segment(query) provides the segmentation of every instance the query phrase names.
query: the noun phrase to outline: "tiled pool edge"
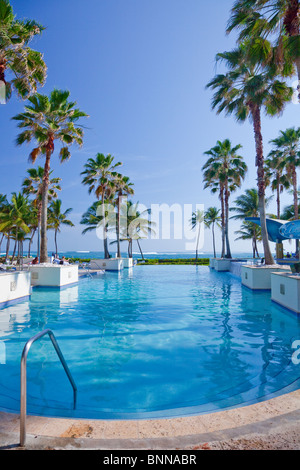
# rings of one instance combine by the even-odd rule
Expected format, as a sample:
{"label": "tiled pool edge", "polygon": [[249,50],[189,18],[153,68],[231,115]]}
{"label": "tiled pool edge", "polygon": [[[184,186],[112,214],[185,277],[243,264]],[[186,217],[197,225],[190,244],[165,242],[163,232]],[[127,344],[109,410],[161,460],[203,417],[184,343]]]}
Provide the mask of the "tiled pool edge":
{"label": "tiled pool edge", "polygon": [[[239,433],[239,429],[250,427],[252,431],[260,428],[263,423],[268,422],[267,429],[279,420],[286,422],[288,417],[298,416],[300,425],[300,390],[276,397],[270,400],[244,407],[202,415],[189,417],[164,419],[119,421],[93,420],[54,418],[49,418],[34,416],[27,416],[27,427],[28,443],[31,438],[48,439],[53,439],[58,447],[80,440],[82,446],[94,446],[101,442],[103,446],[118,446],[118,448],[143,448],[144,445],[152,447],[154,445],[172,445],[179,440],[187,445],[201,439],[207,442],[213,435],[217,436],[229,432],[233,435]],[[16,441],[19,431],[19,415],[7,413],[0,413],[0,435],[14,436]]]}

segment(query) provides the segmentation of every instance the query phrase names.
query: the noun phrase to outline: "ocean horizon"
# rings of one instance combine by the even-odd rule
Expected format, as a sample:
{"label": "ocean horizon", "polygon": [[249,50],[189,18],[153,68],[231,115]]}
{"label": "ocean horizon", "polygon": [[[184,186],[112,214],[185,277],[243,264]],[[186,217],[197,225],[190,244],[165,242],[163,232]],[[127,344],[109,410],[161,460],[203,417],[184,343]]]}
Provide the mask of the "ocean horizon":
{"label": "ocean horizon", "polygon": [[[162,259],[181,258],[179,259],[188,258],[195,258],[195,252],[187,251],[177,251],[165,252],[147,251],[143,253],[145,259]],[[60,259],[63,255],[67,258],[96,259],[99,258],[99,259],[104,258],[104,251],[90,251],[86,250],[66,251],[62,250],[58,252]],[[252,252],[232,252],[232,256],[235,258],[252,258]],[[198,258],[213,258],[214,254],[211,252],[198,252]],[[140,252],[133,252],[133,259],[141,259],[142,257]],[[128,257],[128,252],[121,252],[122,257]],[[37,252],[32,250],[31,255],[36,256]],[[5,252],[1,252],[0,256],[5,256]],[[111,252],[112,257],[114,257],[116,253],[115,252]],[[51,256],[53,252],[49,251],[49,256]],[[217,252],[217,257],[220,257],[220,253]],[[11,257],[12,252],[8,253]],[[24,257],[26,257],[26,253],[24,253]]]}

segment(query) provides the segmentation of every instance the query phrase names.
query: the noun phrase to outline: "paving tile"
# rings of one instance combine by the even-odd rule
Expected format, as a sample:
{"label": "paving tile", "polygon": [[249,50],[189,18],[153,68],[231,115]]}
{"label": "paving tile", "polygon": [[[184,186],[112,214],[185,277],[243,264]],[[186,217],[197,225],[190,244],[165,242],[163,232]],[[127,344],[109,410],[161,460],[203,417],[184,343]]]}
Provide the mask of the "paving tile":
{"label": "paving tile", "polygon": [[103,434],[103,438],[108,439],[134,439],[138,438],[138,426],[137,421],[105,421],[104,429]]}

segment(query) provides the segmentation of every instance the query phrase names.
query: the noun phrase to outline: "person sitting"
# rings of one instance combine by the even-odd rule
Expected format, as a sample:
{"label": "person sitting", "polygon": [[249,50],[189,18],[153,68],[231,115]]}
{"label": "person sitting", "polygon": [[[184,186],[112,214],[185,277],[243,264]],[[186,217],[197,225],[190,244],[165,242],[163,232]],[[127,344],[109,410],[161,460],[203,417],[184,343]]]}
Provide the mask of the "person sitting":
{"label": "person sitting", "polygon": [[288,251],[286,257],[289,258],[291,258],[291,255]]}
{"label": "person sitting", "polygon": [[66,259],[65,256],[63,256],[59,264],[62,265],[69,265],[69,263]]}
{"label": "person sitting", "polygon": [[33,265],[39,264],[39,260],[38,257],[35,257],[32,262],[32,266]]}
{"label": "person sitting", "polygon": [[56,253],[53,260],[53,264],[60,264],[60,260],[58,255]]}

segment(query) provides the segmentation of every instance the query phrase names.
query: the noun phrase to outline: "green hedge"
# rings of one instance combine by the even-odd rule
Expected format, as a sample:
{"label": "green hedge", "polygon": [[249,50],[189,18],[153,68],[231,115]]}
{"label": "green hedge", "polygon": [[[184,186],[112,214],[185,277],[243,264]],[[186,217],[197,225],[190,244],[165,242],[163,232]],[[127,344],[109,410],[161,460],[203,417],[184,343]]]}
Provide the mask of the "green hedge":
{"label": "green hedge", "polygon": [[202,258],[197,260],[197,262],[195,258],[191,258],[187,259],[146,259],[143,261],[142,259],[138,259],[137,262],[138,265],[193,265],[208,266],[209,264],[209,258]]}

